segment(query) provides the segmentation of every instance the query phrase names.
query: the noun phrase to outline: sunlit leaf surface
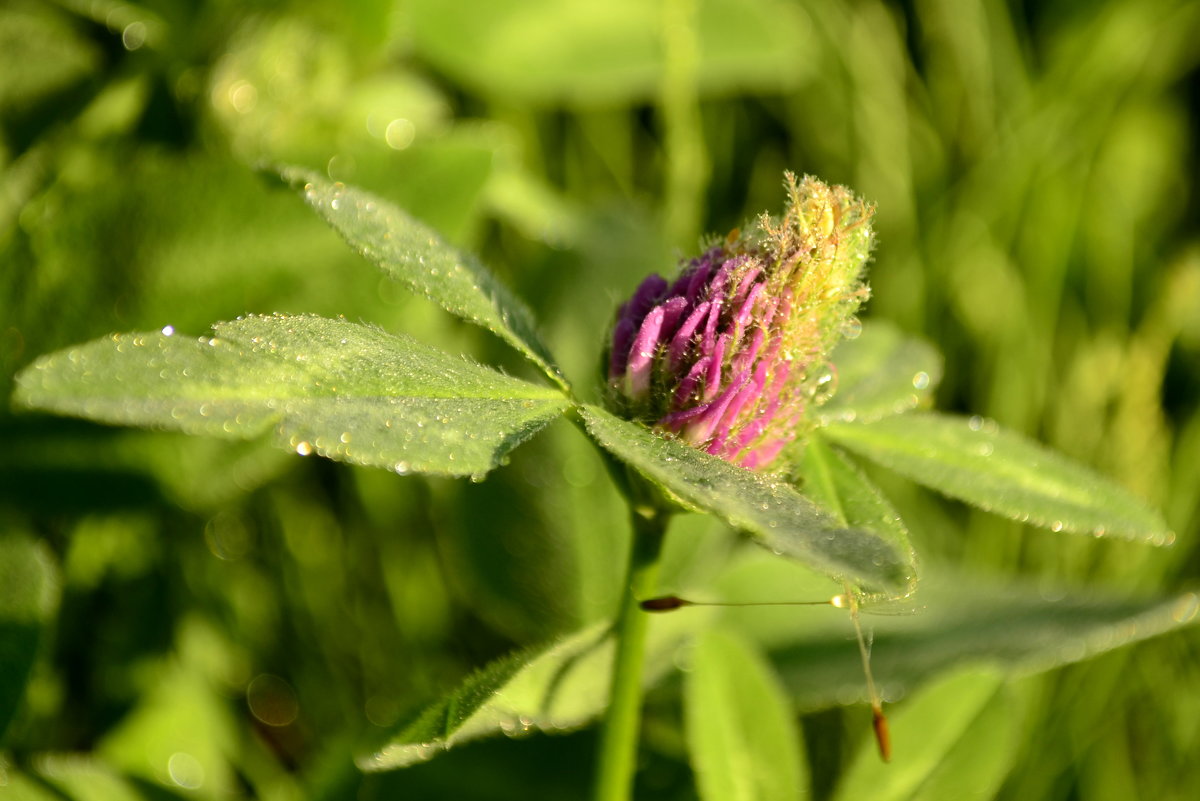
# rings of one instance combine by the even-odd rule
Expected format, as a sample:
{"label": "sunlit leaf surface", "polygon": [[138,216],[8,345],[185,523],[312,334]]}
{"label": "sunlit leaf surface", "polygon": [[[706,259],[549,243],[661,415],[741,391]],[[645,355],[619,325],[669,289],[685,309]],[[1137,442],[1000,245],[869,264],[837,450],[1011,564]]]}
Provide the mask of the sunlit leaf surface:
{"label": "sunlit leaf surface", "polygon": [[846,527],[784,482],[775,482],[676,441],[655,434],[642,426],[622,420],[598,408],[587,406],[580,409],[589,431],[603,447],[690,506],[716,515],[732,526],[751,534],[764,546],[830,574],[884,590],[903,591],[912,582],[915,573],[909,554],[898,554],[892,544],[867,531]]}
{"label": "sunlit leaf surface", "polygon": [[536,363],[554,381],[565,389],[566,381],[537,333],[533,316],[527,307],[485,267],[475,258],[448,245],[435,231],[385,200],[364,191],[325,179],[313,172],[299,168],[284,168],[282,176],[302,192],[306,201],[362,255],[414,293],[427,297],[451,313],[492,331]]}
{"label": "sunlit leaf surface", "polygon": [[1002,515],[1052,529],[1113,536],[1165,545],[1172,537],[1161,516],[1113,482],[1017,434],[1002,430],[991,420],[926,413],[883,418],[867,424],[836,423],[823,430],[827,436],[842,446],[945,494]]}
{"label": "sunlit leaf surface", "polygon": [[[367,771],[398,768],[424,761],[460,743],[495,734],[518,736],[535,731],[555,732],[578,728],[602,713],[610,689],[613,649],[610,624],[605,622],[585,628],[548,647],[515,653],[481,669],[391,737],[389,743],[372,755],[360,760],[360,767]],[[652,619],[648,640],[646,682],[651,682],[671,668],[673,656],[683,639],[708,620],[702,609],[699,614],[662,616]]]}
{"label": "sunlit leaf surface", "polygon": [[[145,801],[147,794],[138,791],[133,781],[119,774],[99,759],[79,754],[45,754],[38,757],[35,762],[36,775],[61,795],[50,797],[66,798],[72,801]],[[182,780],[187,778],[179,767],[183,760],[183,755],[176,758],[176,773]],[[190,785],[189,790],[195,791],[198,787]],[[192,773],[193,780],[201,774]],[[206,793],[196,794],[203,798]],[[182,786],[176,782],[175,787]]]}
{"label": "sunlit leaf surface", "polygon": [[846,525],[872,532],[890,542],[897,550],[911,559],[915,558],[904,522],[888,501],[868,479],[838,451],[823,440],[817,433],[808,439],[800,466],[803,494],[831,512]]}
{"label": "sunlit leaf surface", "polygon": [[905,412],[929,402],[942,376],[943,359],[937,350],[927,342],[904,334],[892,325],[883,321],[868,321],[863,324],[860,335],[852,339],[844,339],[829,356],[836,370],[837,390],[830,400],[818,409],[819,420],[826,423],[834,421],[866,421]]}
{"label": "sunlit leaf surface", "polygon": [[807,772],[800,732],[783,688],[767,660],[756,647],[717,627],[699,634],[694,647],[690,671],[685,676],[685,710],[688,747],[700,797],[706,801],[788,801],[807,796]]}
{"label": "sunlit leaf surface", "polygon": [[20,702],[30,669],[33,664],[42,630],[57,601],[58,585],[50,554],[33,540],[17,533],[3,532],[0,536],[0,737],[2,737]]}
{"label": "sunlit leaf surface", "polygon": [[304,455],[315,452],[338,460],[408,472],[474,475],[493,469],[510,450],[564,410],[569,404],[558,391],[515,379],[409,339],[343,320],[275,315],[216,324],[213,337],[193,338],[166,332],[118,334],[39,359],[21,375],[17,399],[26,406],[113,423],[162,427],[191,433],[240,438],[253,437],[273,429],[279,443]]}
{"label": "sunlit leaf surface", "polygon": [[[168,664],[154,676],[155,680],[138,705],[107,733],[96,749],[107,764],[131,776],[172,789],[181,787],[192,791],[194,797],[216,801],[221,798],[220,789],[233,783],[233,752],[224,745],[234,738],[236,720],[224,699],[206,677],[176,662]],[[87,778],[75,776],[76,784],[88,785]],[[71,774],[63,770],[64,779]],[[121,798],[114,793],[111,798]]]}
{"label": "sunlit leaf surface", "polygon": [[891,765],[883,763],[875,752],[874,743],[865,738],[848,773],[839,784],[834,801],[857,801],[865,797],[877,801],[908,801],[959,798],[990,798],[1014,758],[1021,711],[1000,673],[994,670],[969,668],[952,673],[893,708],[890,723],[894,751]]}

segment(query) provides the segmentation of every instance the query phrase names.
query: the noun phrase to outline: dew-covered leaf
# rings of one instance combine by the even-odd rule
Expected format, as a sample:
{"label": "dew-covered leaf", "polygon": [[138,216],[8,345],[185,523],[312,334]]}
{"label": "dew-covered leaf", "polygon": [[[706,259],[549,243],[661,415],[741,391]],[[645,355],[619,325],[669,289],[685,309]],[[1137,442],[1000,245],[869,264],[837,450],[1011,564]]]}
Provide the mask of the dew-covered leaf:
{"label": "dew-covered leaf", "polygon": [[42,630],[57,603],[58,581],[49,553],[35,541],[18,533],[0,532],[0,741],[22,697],[30,670],[34,662]]}
{"label": "dew-covered leaf", "polygon": [[196,339],[167,332],[117,334],[41,358],[20,374],[17,401],[25,406],[112,423],[152,426],[199,434],[238,438],[255,437],[273,429],[280,444],[303,454],[314,452],[337,460],[404,471],[476,476],[497,466],[506,453],[570,405],[560,392],[510,377],[410,339],[359,324],[311,316],[255,316],[214,326],[215,336]]}
{"label": "dew-covered leaf", "polygon": [[870,423],[838,423],[827,426],[822,432],[836,443],[918,482],[989,511],[1052,529],[1114,536],[1162,545],[1172,538],[1162,517],[1121,487],[1086,468],[1019,435],[999,429],[993,421],[928,413],[882,418]]}
{"label": "dew-covered leaf", "polygon": [[[588,627],[544,648],[521,651],[501,659],[477,672],[394,734],[382,748],[358,761],[361,768],[368,771],[396,769],[424,761],[458,744],[497,734],[518,736],[536,731],[559,732],[583,726],[604,711],[610,687],[613,649],[610,621]],[[650,684],[671,668],[678,645],[709,620],[703,609],[700,614],[656,616],[650,622],[644,680]]]}
{"label": "dew-covered leaf", "polygon": [[387,201],[362,190],[327,180],[314,172],[296,167],[283,168],[282,177],[301,192],[308,204],[346,239],[359,253],[412,292],[427,297],[451,313],[495,333],[538,365],[549,378],[566,390],[568,384],[539,336],[531,311],[476,258],[449,245],[435,231]]}
{"label": "dew-covered leaf", "polygon": [[943,360],[937,350],[927,342],[904,334],[891,324],[881,321],[864,322],[861,332],[855,339],[843,339],[830,356],[837,373],[837,392],[818,411],[819,420],[824,423],[842,420],[867,421],[905,412],[928,403],[942,376]]}
{"label": "dew-covered leaf", "polygon": [[897,550],[911,560],[915,557],[904,522],[888,501],[860,470],[852,464],[837,450],[824,441],[818,432],[809,437],[799,468],[799,474],[803,481],[801,489],[804,495],[828,510],[845,525],[872,532],[890,542]]}
{"label": "dew-covered leaf", "polygon": [[904,592],[914,579],[914,568],[909,554],[900,554],[892,544],[870,532],[846,527],[786,483],[773,481],[674,440],[656,434],[642,426],[618,418],[596,407],[584,405],[580,410],[589,432],[603,447],[688,506],[716,515],[732,526],[750,534],[764,546],[827,573],[885,591]]}
{"label": "dew-covered leaf", "polygon": [[754,646],[718,627],[701,632],[692,651],[691,669],[685,676],[685,712],[688,747],[700,798],[706,801],[788,801],[807,796],[807,765],[804,760],[801,735],[783,687],[763,654]]}
{"label": "dew-covered leaf", "polygon": [[994,669],[969,668],[951,673],[894,708],[889,716],[893,754],[892,764],[884,764],[875,753],[874,743],[865,738],[847,774],[838,785],[833,801],[857,801],[865,797],[877,801],[905,801],[991,797],[1014,759],[1020,716],[1001,674]]}

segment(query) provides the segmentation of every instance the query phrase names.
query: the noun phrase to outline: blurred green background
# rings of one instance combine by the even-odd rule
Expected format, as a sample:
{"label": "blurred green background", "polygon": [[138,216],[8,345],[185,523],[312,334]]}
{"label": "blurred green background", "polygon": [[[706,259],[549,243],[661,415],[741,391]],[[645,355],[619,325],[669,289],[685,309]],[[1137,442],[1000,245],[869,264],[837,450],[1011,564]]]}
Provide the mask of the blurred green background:
{"label": "blurred green background", "polygon": [[[1200,3],[1177,0],[911,0],[485,0],[236,1],[5,0],[0,5],[0,396],[9,397],[14,373],[38,355],[115,331],[174,328],[192,335],[243,313],[309,312],[374,322],[537,380],[504,345],[392,286],[257,165],[299,162],[394,200],[483,258],[534,307],[567,372],[587,393],[611,311],[648,271],[669,271],[704,231],[725,232],[781,204],[785,168],[846,184],[879,205],[868,314],[938,343],[947,356],[940,408],[988,415],[1096,467],[1163,509],[1178,539],[1168,550],[1036,532],[877,476],[904,514],[923,564],[1032,584],[1150,595],[1195,588],[1200,568],[1200,205],[1196,196],[1200,110]],[[479,742],[405,771],[362,777],[350,759],[486,661],[612,614],[626,535],[623,508],[594,452],[566,422],[556,423],[482,484],[398,476],[279,453],[264,443],[213,442],[10,412],[0,409],[0,579],[35,589],[37,608],[5,611],[0,631],[14,655],[37,637],[36,661],[3,663],[0,703],[24,694],[2,744],[28,798],[581,798],[590,782],[593,732]],[[1200,635],[1191,629],[1020,680],[1021,732],[979,797],[1061,799],[1195,798],[1200,777]],[[651,695],[640,789],[645,798],[695,798],[678,726],[677,681]],[[815,799],[828,798],[866,729],[861,711],[805,709]],[[715,524],[692,517],[679,523],[695,535],[673,557],[693,585],[715,576],[733,543]]]}

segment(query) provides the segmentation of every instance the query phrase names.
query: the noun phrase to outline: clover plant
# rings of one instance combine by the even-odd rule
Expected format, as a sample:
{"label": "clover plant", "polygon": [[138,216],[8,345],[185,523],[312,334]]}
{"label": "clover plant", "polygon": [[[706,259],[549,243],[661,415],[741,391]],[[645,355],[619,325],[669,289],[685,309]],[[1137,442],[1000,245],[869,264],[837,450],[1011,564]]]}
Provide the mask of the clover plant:
{"label": "clover plant", "polygon": [[[359,758],[362,770],[393,769],[420,762],[462,742],[497,732],[570,729],[604,718],[595,782],[597,799],[628,798],[635,768],[642,690],[663,676],[684,644],[690,667],[685,683],[688,745],[702,798],[791,797],[800,785],[795,720],[785,712],[788,697],[827,686],[811,670],[853,674],[853,647],[840,648],[777,674],[760,650],[704,610],[652,619],[637,603],[675,588],[658,585],[660,553],[670,520],[682,510],[710,514],[778,556],[826,575],[854,604],[903,600],[945,629],[958,613],[969,623],[954,636],[895,640],[907,653],[889,665],[888,676],[920,680],[922,666],[986,661],[1003,666],[1070,661],[1091,632],[1116,621],[1139,620],[1107,648],[1172,626],[1168,604],[1052,607],[1049,601],[996,595],[974,611],[936,587],[923,591],[907,526],[859,462],[873,463],[966,503],[1046,529],[1164,544],[1172,538],[1161,517],[1119,486],[986,419],[929,412],[942,367],[937,350],[882,323],[856,320],[868,293],[864,269],[873,245],[872,207],[845,188],[787,175],[784,210],[705,243],[672,274],[649,276],[614,314],[612,328],[595,347],[603,353],[601,376],[564,376],[531,311],[478,260],[447,245],[433,230],[378,197],[295,167],[281,175],[359,253],[400,284],[509,343],[541,373],[542,381],[525,380],[367,323],[305,315],[254,315],[215,324],[211,333],[193,337],[171,328],[110,336],[41,357],[19,375],[17,405],[97,421],[229,438],[272,437],[283,449],[398,473],[484,478],[516,448],[557,417],[567,416],[601,449],[628,504],[633,533],[622,604],[614,619],[491,663]],[[964,714],[983,714],[998,685],[996,672],[954,677],[930,692],[962,694]],[[922,696],[898,706],[898,722],[920,715]],[[847,788],[871,787],[869,764],[848,780]],[[600,405],[575,388],[599,385]]]}

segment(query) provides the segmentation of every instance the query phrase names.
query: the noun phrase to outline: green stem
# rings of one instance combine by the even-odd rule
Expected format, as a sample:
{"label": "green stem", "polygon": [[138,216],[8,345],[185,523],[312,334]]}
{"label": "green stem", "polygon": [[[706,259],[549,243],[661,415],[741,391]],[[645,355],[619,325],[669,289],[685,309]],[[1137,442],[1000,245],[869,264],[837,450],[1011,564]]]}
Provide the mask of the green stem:
{"label": "green stem", "polygon": [[642,678],[648,615],[639,608],[638,601],[653,594],[659,569],[659,559],[669,515],[658,510],[634,508],[631,514],[633,529],[627,578],[627,587],[615,626],[616,650],[614,660],[610,699],[601,734],[598,771],[594,801],[626,801],[630,798],[636,765],[642,694]]}

